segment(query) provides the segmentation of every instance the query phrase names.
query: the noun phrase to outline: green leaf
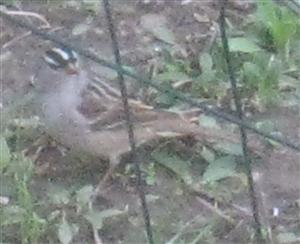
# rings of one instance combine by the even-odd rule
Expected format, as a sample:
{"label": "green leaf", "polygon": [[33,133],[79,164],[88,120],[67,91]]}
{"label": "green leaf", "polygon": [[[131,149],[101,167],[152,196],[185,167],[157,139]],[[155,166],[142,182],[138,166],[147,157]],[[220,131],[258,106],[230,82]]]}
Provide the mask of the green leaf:
{"label": "green leaf", "polygon": [[58,227],[58,237],[61,243],[66,244],[72,243],[71,242],[74,237],[78,232],[79,228],[77,225],[68,223],[64,216],[61,222]]}
{"label": "green leaf", "polygon": [[93,194],[93,186],[89,185],[82,187],[81,189],[76,192],[76,195],[77,201],[82,207],[88,205],[91,200],[91,198]]}
{"label": "green leaf", "polygon": [[19,118],[15,119],[12,121],[12,125],[16,126],[18,128],[30,129],[31,128],[35,129],[39,127],[41,124],[40,119],[38,117],[34,116],[33,117],[27,118]]}
{"label": "green leaf", "polygon": [[163,15],[153,14],[147,14],[141,17],[141,26],[147,31],[154,35],[156,38],[165,42],[172,45],[176,44],[175,37],[173,33],[169,27],[167,25],[167,20]]}
{"label": "green leaf", "polygon": [[149,194],[148,195],[147,193],[146,198],[147,203],[155,202],[161,198],[157,195]]}
{"label": "green leaf", "polygon": [[184,73],[179,71],[168,71],[161,73],[156,76],[155,78],[161,81],[178,81],[187,80],[191,79]]}
{"label": "green leaf", "polygon": [[203,181],[207,183],[211,183],[228,177],[235,176],[236,174],[235,167],[236,169],[236,163],[234,157],[230,156],[226,156],[220,158],[209,164],[203,175]]}
{"label": "green leaf", "polygon": [[26,210],[20,207],[15,205],[10,205],[12,206],[7,206],[3,208],[3,210],[1,214],[1,223],[0,221],[1,226],[3,226],[15,224],[19,223],[24,220],[24,217],[26,213]]}
{"label": "green leaf", "polygon": [[[175,104],[176,102],[176,97],[171,94],[169,94],[165,92],[160,92],[158,96],[155,98],[155,102],[162,106],[170,106]],[[161,83],[163,84],[160,84],[162,88],[162,91],[164,91],[168,89],[172,89],[172,86],[170,84],[166,83]]]}
{"label": "green leaf", "polygon": [[[101,11],[101,8],[102,6],[99,1],[91,0],[82,0],[81,3],[82,7],[87,11],[92,11],[90,12],[97,13],[99,11]],[[74,1],[77,2],[81,2],[79,1]],[[67,0],[66,2],[68,2]]]}
{"label": "green leaf", "polygon": [[71,194],[70,196],[70,192],[65,189],[63,189],[60,187],[54,187],[50,189],[49,188],[48,195],[49,198],[53,204],[68,204],[70,200]]}
{"label": "green leaf", "polygon": [[230,51],[233,52],[238,52],[251,53],[261,51],[261,49],[255,42],[243,37],[240,37],[236,38],[232,38],[228,40],[229,44]]}
{"label": "green leaf", "polygon": [[208,82],[213,81],[216,75],[215,69],[214,71],[213,68],[213,61],[211,55],[208,53],[204,53],[200,56],[199,61],[202,71],[202,75],[201,73],[200,80],[203,82]]}
{"label": "green leaf", "polygon": [[161,151],[154,151],[151,155],[158,163],[164,166],[173,172],[181,178],[186,184],[190,184],[192,183],[192,179],[191,175],[189,171],[190,162],[186,161],[185,161],[181,159],[175,155],[171,155],[165,152]]}
{"label": "green leaf", "polygon": [[47,220],[51,222],[52,222],[59,217],[61,213],[60,210],[54,210],[54,211],[50,213],[47,217]]}
{"label": "green leaf", "polygon": [[212,70],[213,66],[213,63],[211,55],[208,53],[202,53],[200,57],[199,62],[203,73],[204,72],[205,72],[209,70]]}
{"label": "green leaf", "polygon": [[211,150],[206,147],[203,147],[201,154],[202,157],[208,162],[213,162],[215,159],[215,153]]}
{"label": "green leaf", "polygon": [[228,142],[221,142],[214,145],[214,148],[223,152],[230,155],[241,156],[243,153],[241,144],[232,143]]}
{"label": "green leaf", "polygon": [[259,20],[263,23],[268,23],[266,24],[274,23],[276,20],[276,14],[275,5],[269,0],[260,1],[258,0],[257,3],[257,8],[256,15],[258,19]]}
{"label": "green leaf", "polygon": [[84,216],[92,225],[92,226],[98,230],[102,229],[103,225],[103,223],[107,218],[111,218],[125,213],[127,212],[127,210],[123,210],[123,211],[116,209],[106,209],[108,210],[100,211],[91,210]]}
{"label": "green leaf", "polygon": [[80,23],[74,27],[72,31],[72,34],[75,36],[85,34],[91,27],[91,25],[86,23]]}
{"label": "green leaf", "polygon": [[262,103],[266,105],[273,105],[277,102],[279,97],[277,96],[279,95],[277,90],[273,87],[273,81],[269,79],[263,79],[259,84],[258,91],[258,95]]}
{"label": "green leaf", "polygon": [[213,70],[208,70],[206,71],[200,75],[200,80],[202,83],[204,85],[215,80],[215,78],[216,72]]}
{"label": "green leaf", "polygon": [[275,128],[274,122],[270,120],[262,120],[264,121],[260,121],[255,124],[255,126],[256,128],[265,132],[268,133],[274,132]]}
{"label": "green leaf", "polygon": [[156,173],[154,165],[154,163],[151,163],[151,165],[150,163],[146,169],[147,174],[146,179],[146,181],[147,185],[151,185],[153,186],[155,184],[156,180]]}
{"label": "green leaf", "polygon": [[4,137],[0,135],[0,172],[9,164],[11,156],[9,147],[8,146]]}
{"label": "green leaf", "polygon": [[286,232],[288,233],[279,233],[277,236],[277,240],[278,238],[279,243],[293,243],[299,241],[299,237],[297,237],[294,233],[290,232]]}
{"label": "green leaf", "polygon": [[24,176],[28,181],[33,173],[33,170],[34,168],[32,160],[26,157],[23,156],[25,155],[14,155],[17,157],[14,157],[9,166],[6,172],[9,175],[13,175],[19,179],[24,179]]}
{"label": "green leaf", "polygon": [[263,26],[267,32],[271,34],[273,40],[279,50],[283,51],[291,38],[296,34],[297,26],[299,26],[299,22],[296,15],[286,8],[277,6],[273,1],[269,0],[262,1],[257,1],[257,13],[258,24]]}
{"label": "green leaf", "polygon": [[261,71],[261,70],[257,64],[250,62],[245,62],[243,66],[243,74],[245,82],[251,86],[255,88],[257,87],[258,82],[260,82],[262,76]]}
{"label": "green leaf", "polygon": [[211,128],[220,129],[219,125],[217,123],[215,118],[210,116],[204,115],[204,114],[200,116],[199,117],[199,124],[202,124],[200,125],[206,127]]}

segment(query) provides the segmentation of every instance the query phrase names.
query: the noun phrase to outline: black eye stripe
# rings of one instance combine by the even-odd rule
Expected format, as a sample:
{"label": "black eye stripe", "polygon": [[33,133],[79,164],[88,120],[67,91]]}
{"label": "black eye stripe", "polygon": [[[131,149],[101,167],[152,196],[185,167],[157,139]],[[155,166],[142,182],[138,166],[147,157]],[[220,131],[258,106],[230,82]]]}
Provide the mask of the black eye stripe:
{"label": "black eye stripe", "polygon": [[48,50],[47,52],[46,50],[46,54],[47,58],[48,58],[54,62],[49,63],[47,59],[45,59],[48,64],[50,65],[53,64],[51,65],[58,67],[56,68],[61,67],[62,67],[62,68],[66,66],[68,64],[68,60],[66,60],[58,53],[52,50]]}

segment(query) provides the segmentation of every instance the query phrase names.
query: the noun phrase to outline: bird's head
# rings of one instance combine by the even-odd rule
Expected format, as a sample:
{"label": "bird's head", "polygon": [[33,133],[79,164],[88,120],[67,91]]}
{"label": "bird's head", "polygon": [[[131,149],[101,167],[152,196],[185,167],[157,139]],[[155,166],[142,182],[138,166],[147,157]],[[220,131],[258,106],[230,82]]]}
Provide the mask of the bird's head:
{"label": "bird's head", "polygon": [[76,52],[70,49],[64,47],[62,48],[55,47],[47,51],[46,52],[43,58],[44,58],[45,61],[50,67],[51,68],[55,70],[64,70],[67,74],[71,75],[75,75],[79,74],[79,63],[78,56]]}

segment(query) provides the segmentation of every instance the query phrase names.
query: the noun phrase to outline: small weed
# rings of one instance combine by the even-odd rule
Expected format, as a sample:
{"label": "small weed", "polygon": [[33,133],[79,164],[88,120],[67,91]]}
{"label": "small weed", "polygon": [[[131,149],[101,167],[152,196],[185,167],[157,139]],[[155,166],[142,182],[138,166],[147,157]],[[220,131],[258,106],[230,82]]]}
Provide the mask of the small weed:
{"label": "small weed", "polygon": [[[42,197],[45,200],[37,199],[37,194],[31,188],[34,177],[34,166],[32,160],[18,152],[12,151],[9,146],[6,138],[2,135],[0,138],[0,151],[1,155],[0,159],[1,193],[1,199],[8,199],[5,205],[0,209],[1,231],[0,242],[4,242],[30,244],[44,243],[46,239],[65,244],[72,243],[81,229],[85,227],[87,223],[96,231],[104,228],[106,219],[126,214],[128,210],[106,209],[102,211],[95,210],[92,205],[92,195],[94,190],[92,186],[86,186],[81,188],[74,193],[74,189],[54,188],[48,183],[46,196]],[[12,133],[7,133],[12,137],[19,138],[12,143],[19,149],[19,143],[20,135],[12,136],[17,130]],[[76,212],[73,211],[75,206]]]}
{"label": "small weed", "polygon": [[[3,184],[7,184],[11,191],[6,193],[10,193],[12,205],[10,203],[1,209],[1,219],[6,220],[1,223],[1,228],[4,230],[14,228],[20,230],[12,232],[8,231],[6,233],[8,238],[19,238],[22,243],[38,243],[45,230],[46,220],[39,216],[35,211],[35,207],[34,205],[35,201],[34,197],[30,191],[29,187],[33,170],[33,164],[29,159],[17,153],[11,153],[7,145],[5,138],[1,136],[1,166],[2,164],[1,178],[6,180],[1,182]],[[14,234],[12,233],[19,233],[19,236]]]}
{"label": "small weed", "polygon": [[[258,8],[254,15],[256,18],[249,22],[244,26],[243,37],[230,37],[228,41],[240,92],[242,96],[257,104],[257,101],[253,101],[253,97],[258,97],[258,107],[275,104],[281,99],[280,87],[283,82],[285,82],[287,73],[291,79],[298,77],[295,73],[299,72],[299,55],[297,55],[299,47],[299,22],[296,16],[290,11],[284,7],[280,7],[270,0],[264,1],[257,1]],[[165,86],[172,86],[185,91],[201,99],[216,101],[215,100],[229,102],[226,98],[229,94],[230,85],[228,80],[226,66],[223,58],[220,40],[217,40],[209,53],[195,54],[188,58],[180,58],[172,54],[172,51],[164,51],[163,60],[158,73],[155,77]],[[173,98],[162,94],[157,97],[156,101],[160,104],[167,106],[173,106],[177,101]],[[228,32],[234,34],[240,26],[232,27]],[[199,55],[198,61],[193,57]],[[296,89],[295,84],[292,89]]]}

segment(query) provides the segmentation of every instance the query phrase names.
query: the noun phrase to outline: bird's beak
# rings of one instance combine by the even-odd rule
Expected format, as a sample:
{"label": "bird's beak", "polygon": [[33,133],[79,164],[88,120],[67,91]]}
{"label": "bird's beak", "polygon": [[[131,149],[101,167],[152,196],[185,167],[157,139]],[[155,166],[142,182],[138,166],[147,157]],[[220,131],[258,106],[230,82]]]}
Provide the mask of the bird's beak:
{"label": "bird's beak", "polygon": [[76,65],[72,63],[68,63],[68,64],[65,68],[66,73],[70,75],[75,75],[79,74],[79,69]]}

